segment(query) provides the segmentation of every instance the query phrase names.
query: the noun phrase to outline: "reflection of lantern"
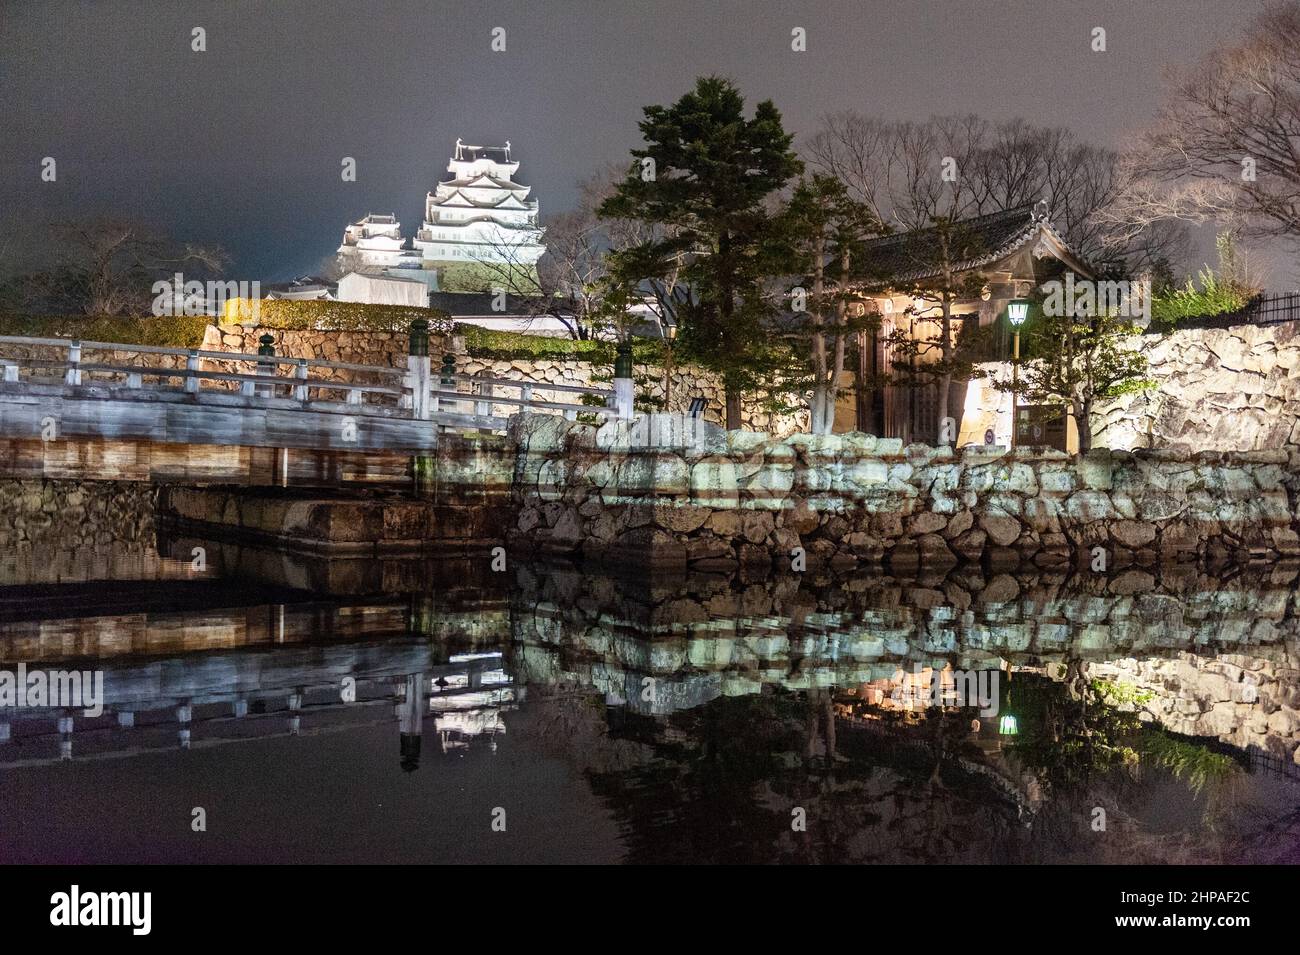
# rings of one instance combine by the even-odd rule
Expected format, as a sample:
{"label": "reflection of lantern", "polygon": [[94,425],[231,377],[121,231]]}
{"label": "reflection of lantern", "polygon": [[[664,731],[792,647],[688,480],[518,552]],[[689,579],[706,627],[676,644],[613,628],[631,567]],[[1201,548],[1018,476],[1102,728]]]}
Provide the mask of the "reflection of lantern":
{"label": "reflection of lantern", "polygon": [[1017,718],[1013,715],[1007,714],[1000,717],[999,726],[999,733],[1003,735],[1018,735],[1018,727]]}

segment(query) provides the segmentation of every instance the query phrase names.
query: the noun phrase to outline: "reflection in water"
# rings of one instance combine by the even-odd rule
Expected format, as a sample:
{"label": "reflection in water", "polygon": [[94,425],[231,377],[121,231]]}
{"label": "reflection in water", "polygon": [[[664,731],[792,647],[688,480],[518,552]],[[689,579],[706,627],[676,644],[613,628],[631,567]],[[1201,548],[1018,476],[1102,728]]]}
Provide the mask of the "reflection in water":
{"label": "reflection in water", "polygon": [[[50,583],[34,572],[0,592],[0,652],[7,664],[95,666],[105,671],[105,714],[12,709],[0,727],[0,795],[11,809],[0,829],[0,853],[13,858],[297,859],[328,851],[331,858],[487,860],[505,844],[519,857],[655,861],[952,862],[1021,861],[1300,861],[1300,681],[1295,572],[1282,570],[1212,579],[1190,570],[1070,579],[961,569],[933,580],[856,576],[614,578],[559,565],[523,567],[511,575],[477,573],[477,563],[308,560],[207,541],[204,574],[175,572],[194,540],[160,542],[154,578],[105,585],[100,557],[85,584]],[[240,833],[198,842],[141,831],[126,803],[171,804],[226,806]],[[488,812],[505,805],[514,818],[509,839],[489,845]]]}

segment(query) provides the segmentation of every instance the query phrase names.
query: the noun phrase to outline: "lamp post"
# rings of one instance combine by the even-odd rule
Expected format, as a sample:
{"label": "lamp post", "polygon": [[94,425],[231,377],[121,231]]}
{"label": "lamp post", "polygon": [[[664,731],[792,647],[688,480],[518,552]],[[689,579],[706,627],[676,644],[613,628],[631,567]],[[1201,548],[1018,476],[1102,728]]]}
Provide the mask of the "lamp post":
{"label": "lamp post", "polygon": [[1012,430],[1011,441],[1012,447],[1017,447],[1018,428],[1017,411],[1019,402],[1018,383],[1018,375],[1020,359],[1020,328],[1027,319],[1030,304],[1028,300],[1018,299],[1009,302],[1007,308],[1008,318],[1013,328],[1013,381]]}
{"label": "lamp post", "polygon": [[678,330],[676,323],[664,325],[664,334],[666,347],[664,398],[664,412],[671,412],[671,392],[673,364],[673,349]]}

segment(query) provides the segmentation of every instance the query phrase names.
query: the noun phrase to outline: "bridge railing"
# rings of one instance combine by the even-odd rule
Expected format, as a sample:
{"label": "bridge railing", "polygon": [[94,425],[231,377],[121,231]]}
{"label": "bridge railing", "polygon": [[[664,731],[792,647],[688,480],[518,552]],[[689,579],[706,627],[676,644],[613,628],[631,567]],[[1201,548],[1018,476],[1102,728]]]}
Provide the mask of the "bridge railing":
{"label": "bridge railing", "polygon": [[[427,356],[411,356],[407,369],[283,356],[55,338],[0,336],[0,376],[5,383],[25,382],[32,385],[103,386],[140,392],[161,391],[192,394],[197,401],[235,393],[248,398],[274,402],[289,401],[317,410],[345,410],[426,419],[436,418],[451,425],[502,429],[509,414],[519,410],[557,413],[572,418],[582,413],[616,417],[615,390],[468,375],[433,373]],[[593,396],[605,404],[544,400],[535,397],[536,393]],[[62,350],[61,358],[36,357],[36,352],[47,349]],[[87,360],[86,352],[112,352],[108,360]],[[142,358],[141,362],[120,360],[122,354]]]}

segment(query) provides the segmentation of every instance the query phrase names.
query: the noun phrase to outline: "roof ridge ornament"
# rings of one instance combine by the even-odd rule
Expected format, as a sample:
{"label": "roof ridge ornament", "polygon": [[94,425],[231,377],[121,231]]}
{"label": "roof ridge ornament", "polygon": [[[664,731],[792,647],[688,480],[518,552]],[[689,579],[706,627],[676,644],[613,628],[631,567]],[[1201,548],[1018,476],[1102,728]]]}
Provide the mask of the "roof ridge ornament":
{"label": "roof ridge ornament", "polygon": [[1035,204],[1031,213],[1031,221],[1038,223],[1046,223],[1049,216],[1049,206],[1047,198],[1042,198]]}

